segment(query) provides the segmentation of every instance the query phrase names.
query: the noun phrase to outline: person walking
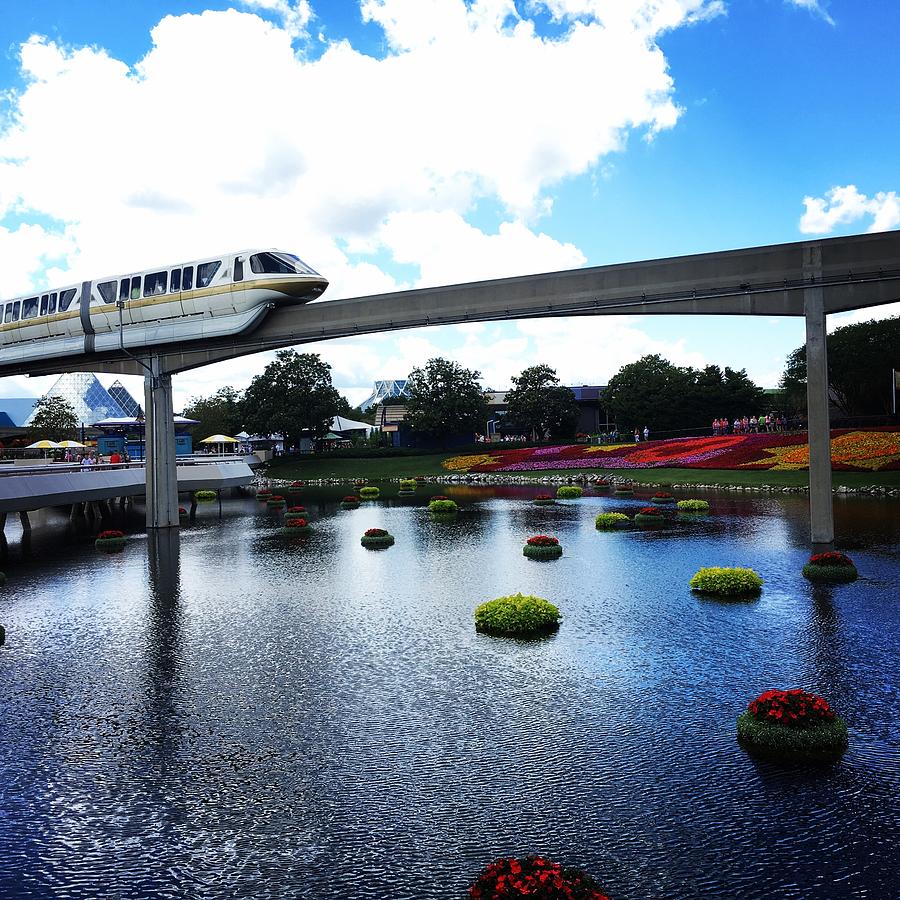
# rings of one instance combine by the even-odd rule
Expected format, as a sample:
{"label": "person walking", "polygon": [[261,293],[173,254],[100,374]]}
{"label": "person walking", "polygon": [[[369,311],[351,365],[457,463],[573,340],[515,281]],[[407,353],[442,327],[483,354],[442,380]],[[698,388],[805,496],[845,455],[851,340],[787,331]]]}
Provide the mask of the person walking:
{"label": "person walking", "polygon": [[646,443],[649,439],[649,428],[646,424],[643,430],[643,439]]}
{"label": "person walking", "polygon": [[634,433],[634,443],[639,443],[640,441],[640,433],[638,428],[635,428]]}

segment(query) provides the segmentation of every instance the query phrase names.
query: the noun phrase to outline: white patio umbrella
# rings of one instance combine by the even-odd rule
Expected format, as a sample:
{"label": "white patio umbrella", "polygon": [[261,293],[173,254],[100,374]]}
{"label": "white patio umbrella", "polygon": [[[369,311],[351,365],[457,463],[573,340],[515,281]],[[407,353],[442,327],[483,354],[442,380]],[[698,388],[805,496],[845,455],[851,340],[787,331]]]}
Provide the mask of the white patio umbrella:
{"label": "white patio umbrella", "polygon": [[64,440],[58,443],[59,448],[65,448],[69,449],[74,448],[85,448],[87,445],[77,441],[73,440]]}
{"label": "white patio umbrella", "polygon": [[61,445],[55,441],[44,439],[35,442],[27,446],[26,449],[58,449]]}

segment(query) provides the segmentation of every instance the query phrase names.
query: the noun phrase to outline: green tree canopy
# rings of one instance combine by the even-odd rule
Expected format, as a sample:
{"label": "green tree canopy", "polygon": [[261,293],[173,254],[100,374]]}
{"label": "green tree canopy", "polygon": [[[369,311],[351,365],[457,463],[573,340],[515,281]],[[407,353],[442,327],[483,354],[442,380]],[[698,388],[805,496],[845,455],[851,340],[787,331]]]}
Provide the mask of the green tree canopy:
{"label": "green tree canopy", "polygon": [[452,361],[438,357],[429,360],[423,368],[416,368],[410,373],[407,383],[410,397],[406,400],[406,420],[414,431],[436,438],[445,438],[464,433],[471,434],[482,429],[489,413],[483,390],[478,383],[479,372],[466,369]]}
{"label": "green tree canopy", "polygon": [[554,369],[547,365],[539,364],[523,370],[518,377],[512,377],[513,389],[506,394],[507,418],[518,429],[537,438],[570,436],[574,434],[579,416],[579,408],[572,390],[561,385]]}
{"label": "green tree canopy", "polygon": [[[900,370],[900,316],[882,320],[875,320],[839,327],[826,336],[829,388],[834,399],[843,412],[848,416],[889,415],[892,408],[891,379],[892,370]],[[789,355],[780,386],[788,402],[797,409],[806,409],[806,349],[804,344]]]}
{"label": "green tree canopy", "polygon": [[36,439],[47,439],[57,441],[72,438],[79,424],[76,413],[70,402],[61,396],[44,396],[37,401],[29,427]]}
{"label": "green tree canopy", "polygon": [[602,399],[603,404],[621,429],[650,427],[651,431],[706,428],[714,418],[759,414],[766,406],[764,391],[749,379],[745,371],[711,365],[699,370],[689,367],[677,367],[655,353],[623,367],[610,381]]}
{"label": "green tree canopy", "polygon": [[199,420],[200,424],[191,429],[195,436],[204,437],[216,434],[234,436],[243,429],[241,400],[241,392],[230,386],[224,386],[208,397],[200,397],[192,398],[182,412],[185,417]]}
{"label": "green tree canopy", "polygon": [[278,351],[274,361],[267,365],[263,373],[255,377],[246,390],[241,405],[241,416],[246,430],[252,433],[269,435],[279,433],[285,437],[286,446],[297,445],[303,432],[315,439],[322,439],[328,430],[331,420],[341,406],[341,396],[332,384],[330,366],[316,354],[299,354],[293,350]]}

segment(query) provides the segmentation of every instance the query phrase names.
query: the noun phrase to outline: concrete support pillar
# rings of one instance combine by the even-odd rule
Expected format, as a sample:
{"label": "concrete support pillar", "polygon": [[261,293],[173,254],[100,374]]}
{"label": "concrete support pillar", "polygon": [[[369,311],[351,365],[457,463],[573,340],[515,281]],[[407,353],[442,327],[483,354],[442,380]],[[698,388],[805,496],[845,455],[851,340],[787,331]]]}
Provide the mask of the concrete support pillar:
{"label": "concrete support pillar", "polygon": [[[807,394],[808,422],[811,542],[814,553],[833,549],[834,537],[828,378],[826,339],[826,321],[823,290],[819,285],[804,289],[804,307],[806,330]],[[821,246],[804,247],[804,274],[807,278],[821,276]]]}
{"label": "concrete support pillar", "polygon": [[148,529],[177,527],[179,522],[173,399],[171,375],[162,373],[159,357],[150,358],[151,374],[145,377],[146,453],[146,525]]}
{"label": "concrete support pillar", "polygon": [[31,532],[31,525],[28,511],[20,511],[19,513],[20,521],[23,532]]}

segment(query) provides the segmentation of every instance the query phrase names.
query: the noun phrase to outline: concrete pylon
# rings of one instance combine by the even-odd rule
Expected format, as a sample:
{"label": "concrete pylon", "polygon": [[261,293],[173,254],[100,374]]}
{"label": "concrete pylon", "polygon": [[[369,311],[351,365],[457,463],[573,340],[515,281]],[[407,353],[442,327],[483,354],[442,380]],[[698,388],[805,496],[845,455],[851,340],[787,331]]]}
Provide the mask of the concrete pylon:
{"label": "concrete pylon", "polygon": [[[814,285],[804,289],[804,309],[806,328],[807,400],[809,458],[809,486],[811,541],[813,553],[834,549],[834,536],[828,377],[824,293],[821,286]],[[805,277],[809,279],[821,277],[821,246],[813,245],[804,248],[803,268]]]}
{"label": "concrete pylon", "polygon": [[149,361],[151,374],[145,377],[146,439],[146,458],[145,462],[146,484],[146,525],[148,529],[179,527],[179,521],[173,398],[171,374],[162,373],[159,357],[152,357]]}

